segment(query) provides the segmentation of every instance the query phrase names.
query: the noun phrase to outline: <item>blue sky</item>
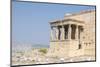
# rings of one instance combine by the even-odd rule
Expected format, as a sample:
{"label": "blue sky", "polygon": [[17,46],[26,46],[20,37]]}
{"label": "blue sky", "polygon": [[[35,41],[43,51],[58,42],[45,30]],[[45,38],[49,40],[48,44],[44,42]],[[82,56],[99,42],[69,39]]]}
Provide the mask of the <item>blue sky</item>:
{"label": "blue sky", "polygon": [[78,12],[84,10],[91,10],[96,8],[92,6],[83,6],[75,5],[71,5],[53,4],[39,3],[23,2],[19,2],[13,1],[12,4],[12,41],[16,42],[27,43],[40,44],[44,44],[49,45],[50,33],[50,27],[49,22],[56,19],[62,19],[66,13],[71,13]]}

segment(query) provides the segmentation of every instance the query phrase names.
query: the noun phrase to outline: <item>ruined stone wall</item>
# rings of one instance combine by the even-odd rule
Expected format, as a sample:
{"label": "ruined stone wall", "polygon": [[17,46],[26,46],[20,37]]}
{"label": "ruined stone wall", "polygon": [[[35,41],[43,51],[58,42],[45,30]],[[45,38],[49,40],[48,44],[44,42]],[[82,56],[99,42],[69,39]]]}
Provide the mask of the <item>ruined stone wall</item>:
{"label": "ruined stone wall", "polygon": [[67,18],[76,19],[82,21],[84,21],[84,30],[82,34],[81,40],[82,44],[82,49],[84,49],[84,55],[93,55],[94,57],[95,53],[95,22],[96,24],[95,19],[96,21],[95,16],[95,11],[90,11],[92,12],[89,12],[77,15],[68,17],[65,17],[65,20]]}

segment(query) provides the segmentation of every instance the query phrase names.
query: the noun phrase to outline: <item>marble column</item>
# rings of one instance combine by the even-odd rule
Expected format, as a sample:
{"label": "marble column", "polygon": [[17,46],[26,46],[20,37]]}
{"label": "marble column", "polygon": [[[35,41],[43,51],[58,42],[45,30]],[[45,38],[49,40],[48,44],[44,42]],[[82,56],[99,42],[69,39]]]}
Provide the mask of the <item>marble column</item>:
{"label": "marble column", "polygon": [[51,41],[54,40],[53,28],[52,26],[51,28],[50,35],[50,39]]}
{"label": "marble column", "polygon": [[53,40],[56,40],[56,27],[54,27],[53,30]]}
{"label": "marble column", "polygon": [[63,25],[62,27],[62,31],[61,34],[62,32],[61,36],[62,40],[65,40],[65,30]]}
{"label": "marble column", "polygon": [[59,32],[58,27],[56,27],[56,40],[58,40],[58,36]]}
{"label": "marble column", "polygon": [[78,40],[78,35],[79,37],[78,32],[79,34],[78,26],[77,24],[76,26],[76,30],[75,35],[75,39]]}
{"label": "marble column", "polygon": [[71,40],[71,30],[72,32],[71,24],[69,24],[68,27],[68,40]]}

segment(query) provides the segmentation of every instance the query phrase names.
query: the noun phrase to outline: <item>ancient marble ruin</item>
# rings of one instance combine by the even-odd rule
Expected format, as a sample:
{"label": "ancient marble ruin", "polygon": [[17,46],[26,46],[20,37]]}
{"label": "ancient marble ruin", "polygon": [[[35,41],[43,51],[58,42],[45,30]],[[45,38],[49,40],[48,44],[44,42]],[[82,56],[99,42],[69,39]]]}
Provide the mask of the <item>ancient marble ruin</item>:
{"label": "ancient marble ruin", "polygon": [[93,58],[90,60],[95,60],[95,48],[96,50],[95,45],[95,25],[96,21],[95,16],[96,13],[95,10],[90,10],[86,11],[82,11],[77,13],[71,14],[68,15],[68,14],[65,15],[63,19],[59,20],[51,21],[50,24],[51,28],[50,43],[50,47],[49,56],[55,56],[66,59],[76,57],[85,57],[90,58],[88,57]]}

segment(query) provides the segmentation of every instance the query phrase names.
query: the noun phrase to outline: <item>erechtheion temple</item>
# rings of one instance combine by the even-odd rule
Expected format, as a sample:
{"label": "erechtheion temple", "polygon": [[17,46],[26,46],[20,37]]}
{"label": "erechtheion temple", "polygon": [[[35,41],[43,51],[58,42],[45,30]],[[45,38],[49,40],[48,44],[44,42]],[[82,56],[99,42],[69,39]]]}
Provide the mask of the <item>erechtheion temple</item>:
{"label": "erechtheion temple", "polygon": [[96,14],[95,10],[87,10],[89,11],[84,11],[76,13],[70,14],[66,14],[63,19],[59,20],[52,21],[50,22],[51,30],[50,41],[50,45],[49,56],[55,56],[60,57],[65,59],[73,57],[78,57],[83,56],[92,57],[92,60],[95,60],[95,48],[96,50],[95,45],[95,22],[96,24],[95,20],[96,22],[95,14]]}

